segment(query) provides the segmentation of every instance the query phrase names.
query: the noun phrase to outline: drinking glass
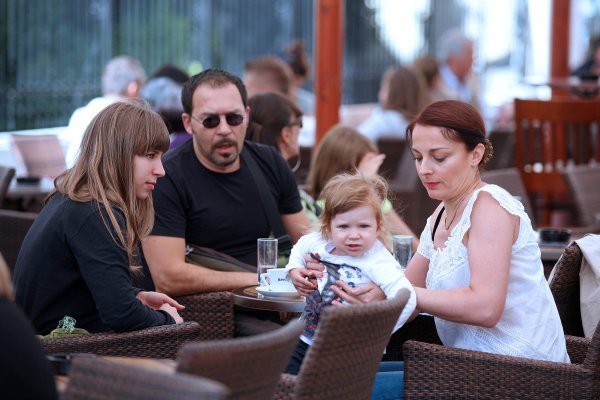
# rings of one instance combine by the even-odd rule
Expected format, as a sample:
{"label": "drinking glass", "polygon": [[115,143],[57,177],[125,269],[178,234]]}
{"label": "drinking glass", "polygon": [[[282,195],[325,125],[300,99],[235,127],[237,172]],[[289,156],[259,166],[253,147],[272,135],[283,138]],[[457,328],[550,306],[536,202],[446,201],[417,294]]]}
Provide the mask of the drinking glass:
{"label": "drinking glass", "polygon": [[257,241],[257,271],[258,281],[260,284],[260,278],[261,274],[266,273],[268,269],[277,268],[278,246],[278,240],[275,238],[258,238]]}
{"label": "drinking glass", "polygon": [[393,235],[392,238],[393,248],[393,252],[396,259],[400,265],[402,269],[405,269],[412,256],[412,245],[413,237],[410,235]]}

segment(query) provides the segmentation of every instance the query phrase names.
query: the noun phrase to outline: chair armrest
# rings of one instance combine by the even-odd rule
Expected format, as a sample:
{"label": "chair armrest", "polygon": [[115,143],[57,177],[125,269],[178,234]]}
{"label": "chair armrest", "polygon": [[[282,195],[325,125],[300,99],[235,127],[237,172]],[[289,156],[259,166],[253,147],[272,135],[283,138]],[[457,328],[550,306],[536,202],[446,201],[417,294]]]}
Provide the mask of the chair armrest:
{"label": "chair armrest", "polygon": [[136,331],[119,333],[96,333],[85,335],[76,335],[57,338],[39,339],[46,354],[63,353],[91,353],[99,355],[145,357],[175,359],[176,353],[180,345],[192,341],[198,340],[201,329],[197,322],[187,322],[180,324],[166,325],[148,328]]}
{"label": "chair armrest", "polygon": [[386,347],[386,351],[383,358],[384,361],[403,361],[403,344],[408,340],[414,340],[429,343],[442,344],[437,333],[433,316],[426,314],[419,314],[416,318],[409,322],[393,333]]}
{"label": "chair armrest", "polygon": [[547,398],[590,398],[593,392],[592,388],[593,371],[586,369],[581,365],[535,360],[454,348],[432,344],[409,341],[404,345],[405,368],[404,377],[404,395],[406,399],[415,398],[484,398],[489,399],[534,398],[538,399]]}
{"label": "chair armrest", "polygon": [[277,384],[275,393],[272,400],[289,400],[295,398],[295,393],[297,378],[297,376],[285,373],[282,373],[279,381]]}
{"label": "chair armrest", "polygon": [[582,364],[584,361],[588,352],[591,343],[591,339],[575,336],[565,335],[567,348],[567,351],[571,360],[571,363],[576,364]]}
{"label": "chair armrest", "polygon": [[187,307],[179,313],[185,321],[196,321],[200,326],[199,340],[210,340],[232,338],[234,334],[233,304],[231,292],[213,292],[211,293],[206,293],[174,297],[178,302]]}

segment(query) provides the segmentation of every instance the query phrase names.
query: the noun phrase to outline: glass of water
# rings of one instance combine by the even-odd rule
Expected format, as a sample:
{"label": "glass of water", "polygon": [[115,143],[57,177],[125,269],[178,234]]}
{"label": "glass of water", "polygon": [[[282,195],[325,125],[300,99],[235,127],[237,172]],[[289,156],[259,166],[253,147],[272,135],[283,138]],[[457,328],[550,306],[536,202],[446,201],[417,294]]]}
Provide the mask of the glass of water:
{"label": "glass of water", "polygon": [[257,274],[259,285],[260,283],[260,278],[261,274],[266,273],[268,269],[277,268],[278,246],[278,238],[258,238],[257,241]]}
{"label": "glass of water", "polygon": [[400,265],[402,269],[405,269],[412,256],[412,246],[413,236],[409,235],[392,235],[393,253],[396,259]]}

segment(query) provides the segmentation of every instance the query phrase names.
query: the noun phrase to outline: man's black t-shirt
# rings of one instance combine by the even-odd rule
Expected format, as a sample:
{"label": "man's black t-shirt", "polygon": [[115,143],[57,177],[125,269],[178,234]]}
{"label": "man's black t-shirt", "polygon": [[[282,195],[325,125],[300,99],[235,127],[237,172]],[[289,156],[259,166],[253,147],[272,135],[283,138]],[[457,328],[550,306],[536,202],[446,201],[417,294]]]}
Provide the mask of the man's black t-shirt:
{"label": "man's black t-shirt", "polygon": [[[271,231],[258,189],[250,171],[242,159],[240,169],[231,173],[219,173],[208,170],[198,161],[193,148],[193,141],[189,141],[168,152],[162,160],[167,175],[159,179],[153,195],[155,212],[155,223],[152,235],[184,238],[186,242],[215,249],[252,265],[256,265],[256,239],[260,237],[268,237]],[[302,207],[293,174],[285,161],[273,147],[245,141],[244,150],[254,158],[265,179],[278,206],[280,214],[293,214],[301,211]]]}

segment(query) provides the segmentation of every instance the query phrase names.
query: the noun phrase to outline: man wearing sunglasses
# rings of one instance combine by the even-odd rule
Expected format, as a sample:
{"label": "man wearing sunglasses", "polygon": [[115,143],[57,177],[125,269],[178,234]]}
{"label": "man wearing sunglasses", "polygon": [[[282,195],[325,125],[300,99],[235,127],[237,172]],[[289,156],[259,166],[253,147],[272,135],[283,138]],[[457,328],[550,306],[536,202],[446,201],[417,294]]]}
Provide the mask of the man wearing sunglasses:
{"label": "man wearing sunglasses", "polygon": [[240,155],[243,150],[245,155],[254,159],[278,207],[283,225],[294,244],[311,224],[302,208],[295,180],[287,163],[273,147],[244,141],[250,113],[245,86],[238,77],[220,69],[208,69],[194,76],[183,86],[182,97],[184,126],[193,139],[168,152],[162,160],[167,175],[158,181],[154,193],[155,223],[152,233],[143,244],[143,252],[157,290],[174,296],[203,292],[220,291],[258,284],[256,273],[246,272],[223,272],[185,262],[186,242],[220,251],[248,264],[256,265],[256,238],[269,236],[271,232],[263,203],[252,173]]}

